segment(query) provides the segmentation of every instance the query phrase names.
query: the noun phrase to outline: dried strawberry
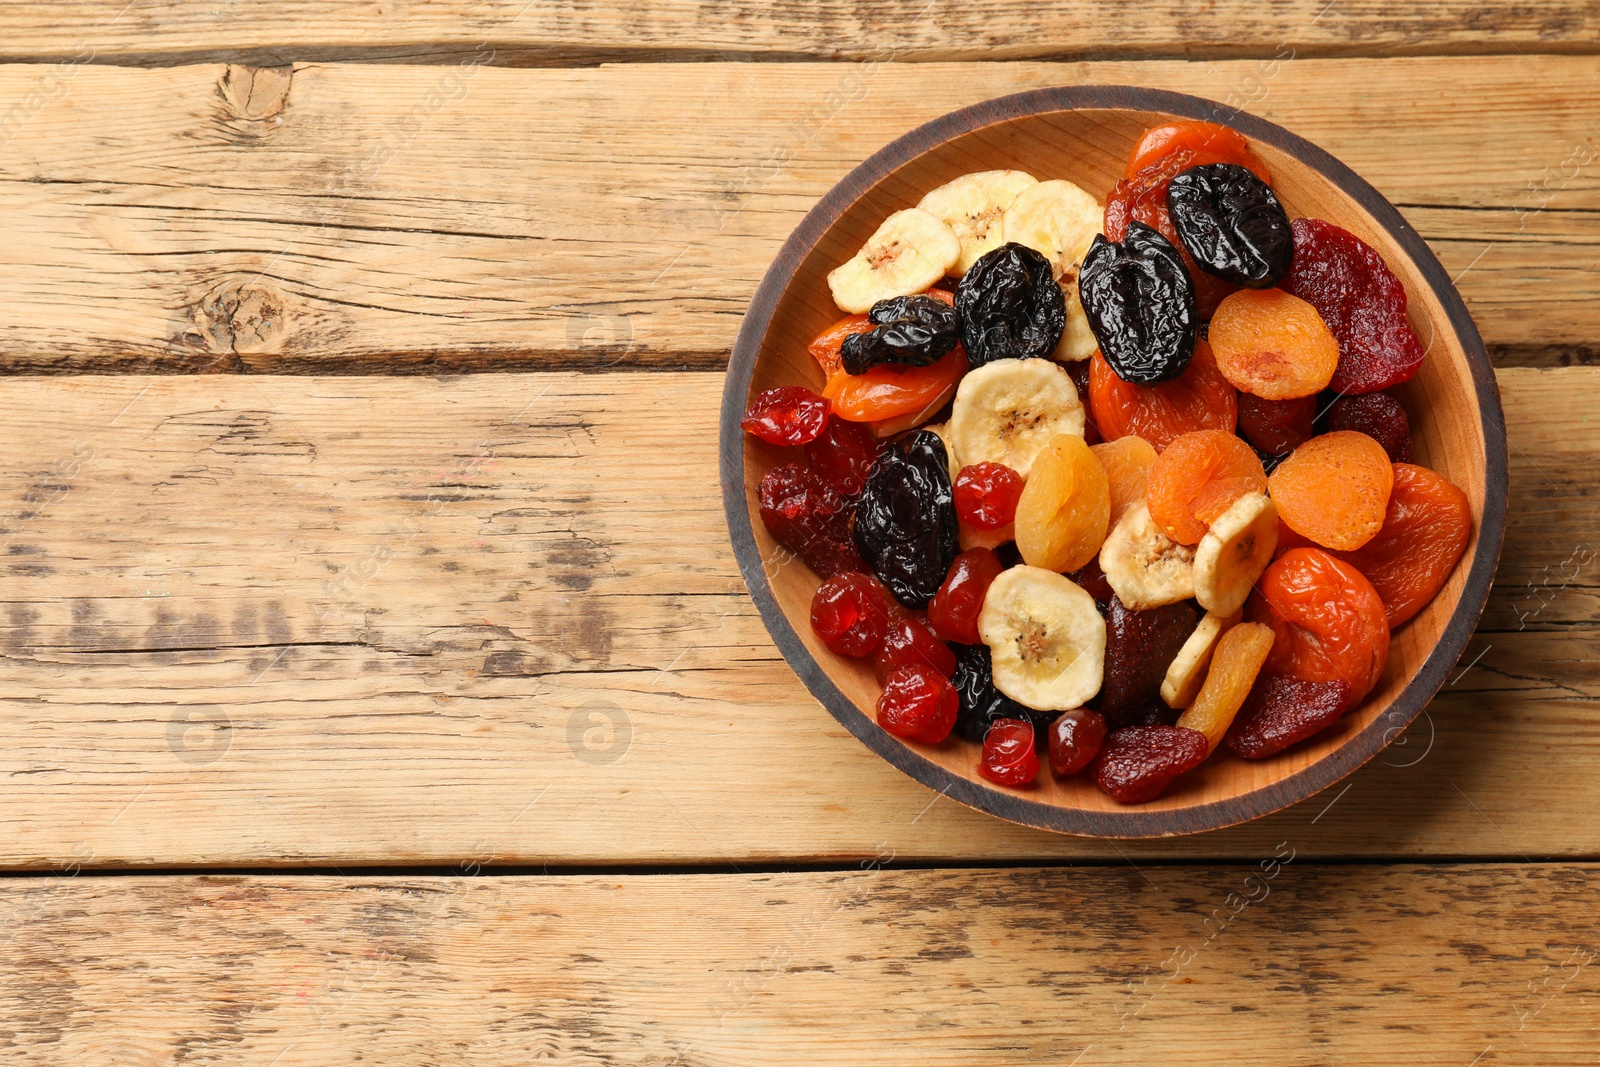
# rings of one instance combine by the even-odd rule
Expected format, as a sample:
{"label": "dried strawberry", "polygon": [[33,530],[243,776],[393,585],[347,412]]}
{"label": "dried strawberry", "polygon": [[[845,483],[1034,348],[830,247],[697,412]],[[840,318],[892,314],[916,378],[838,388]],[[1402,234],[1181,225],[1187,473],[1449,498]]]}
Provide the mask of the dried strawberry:
{"label": "dried strawberry", "polygon": [[1274,674],[1261,674],[1257,679],[1226,735],[1225,744],[1236,754],[1247,759],[1261,759],[1275,754],[1318,733],[1335,722],[1359,701],[1359,695],[1349,683],[1343,680],[1319,682],[1294,679]]}
{"label": "dried strawberry", "polygon": [[1141,721],[1152,704],[1159,704],[1159,691],[1169,666],[1200,621],[1195,610],[1187,600],[1146,611],[1132,611],[1114,596],[1109,599],[1106,621],[1107,631],[1104,676],[1098,709],[1113,729]]}
{"label": "dried strawberry", "polygon": [[1096,782],[1100,789],[1119,803],[1130,804],[1146,802],[1159,797],[1179,775],[1198,766],[1206,758],[1208,747],[1205,735],[1196,730],[1172,726],[1131,726],[1113,731],[1107,738],[1094,764]]}

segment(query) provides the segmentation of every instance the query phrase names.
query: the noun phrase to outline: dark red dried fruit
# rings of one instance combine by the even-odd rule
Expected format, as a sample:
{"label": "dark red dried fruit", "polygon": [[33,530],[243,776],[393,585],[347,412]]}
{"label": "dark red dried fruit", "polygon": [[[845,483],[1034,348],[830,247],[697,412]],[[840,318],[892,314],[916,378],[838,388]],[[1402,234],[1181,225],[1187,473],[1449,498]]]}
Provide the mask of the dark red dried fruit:
{"label": "dark red dried fruit", "polygon": [[1335,722],[1359,701],[1359,694],[1344,680],[1317,682],[1293,679],[1277,675],[1263,674],[1258,677],[1228,731],[1224,743],[1236,754],[1247,759],[1261,759],[1275,754],[1318,733]]}
{"label": "dark red dried fruit", "polygon": [[956,654],[923,621],[911,614],[891,608],[891,617],[874,664],[876,676],[881,684],[898,668],[910,666],[932,670],[949,679],[956,669]]}
{"label": "dark red dried fruit", "polygon": [[969,526],[979,529],[990,530],[1002,528],[1014,520],[1017,505],[1024,487],[1024,480],[1012,469],[1002,464],[990,462],[981,462],[962,467],[954,482],[954,502],[958,519]]}
{"label": "dark red dried fruit", "polygon": [[1199,731],[1175,726],[1131,726],[1115,730],[1107,738],[1094,766],[1096,781],[1100,789],[1119,803],[1132,804],[1150,801],[1160,796],[1179,775],[1198,766],[1207,757],[1208,745],[1205,735]]}
{"label": "dark red dried fruit", "polygon": [[985,736],[977,772],[985,778],[1002,785],[1023,786],[1033,782],[1039,769],[1039,760],[1035,748],[1035,728],[1030,722],[1017,719],[1003,718],[994,721]]}
{"label": "dark red dried fruit", "polygon": [[957,693],[946,678],[928,668],[908,665],[897,668],[886,679],[876,706],[878,722],[884,729],[893,734],[929,743],[939,743],[948,736],[955,722],[958,709]]}
{"label": "dark red dried fruit", "polygon": [[806,463],[811,469],[829,482],[844,496],[853,497],[861,492],[868,474],[886,442],[876,437],[865,424],[830,416],[822,434],[805,446]]}
{"label": "dark red dried fruit", "polygon": [[783,386],[761,392],[750,404],[741,422],[741,428],[764,441],[779,446],[797,446],[815,440],[823,431],[828,419],[830,407],[828,400],[809,389],[797,386]]}
{"label": "dark red dried fruit", "polygon": [[1271,456],[1280,456],[1291,452],[1313,436],[1318,400],[1316,395],[1286,400],[1268,400],[1250,393],[1240,393],[1238,400],[1239,415],[1238,426],[1239,434],[1259,452]]}
{"label": "dark red dried fruit", "polygon": [[1401,403],[1389,393],[1375,392],[1341,397],[1332,404],[1328,413],[1328,426],[1330,431],[1348,430],[1361,432],[1373,438],[1384,448],[1392,462],[1411,462],[1412,451],[1408,417]]}
{"label": "dark red dried fruit", "polygon": [[1313,305],[1338,342],[1340,356],[1329,387],[1341,394],[1362,394],[1394,386],[1413,377],[1427,353],[1407,321],[1407,299],[1404,287],[1377,251],[1352,234],[1322,220],[1304,218],[1293,220],[1294,252],[1291,268],[1279,287]]}
{"label": "dark red dried fruit", "polygon": [[821,577],[828,578],[840,573],[865,570],[851,534],[851,502],[814,472],[797,462],[773,468],[761,481],[758,492],[759,510],[764,525],[778,543],[798,555]]}
{"label": "dark red dried fruit", "polygon": [[1091,595],[1104,614],[1114,595],[1107,578],[1096,557],[1079,570],[1066,574],[1067,577]]}
{"label": "dark red dried fruit", "polygon": [[1049,726],[1049,763],[1053,774],[1059,777],[1068,777],[1081,771],[1096,757],[1101,749],[1107,734],[1106,722],[1098,712],[1087,709],[1077,709],[1064,713]]}
{"label": "dark red dried fruit", "polygon": [[881,646],[888,625],[887,592],[874,577],[862,573],[843,573],[828,579],[821,584],[813,598],[810,616],[811,628],[833,652],[857,659],[871,654]]}
{"label": "dark red dried fruit", "polygon": [[929,622],[938,636],[946,641],[969,645],[981,644],[977,621],[988,587],[1004,568],[992,549],[979,547],[961,553],[957,557],[944,582],[929,604],[927,612]]}
{"label": "dark red dried fruit", "polygon": [[1145,611],[1130,611],[1114,595],[1109,601],[1106,619],[1107,631],[1104,677],[1098,709],[1113,729],[1139,721],[1151,703],[1158,700],[1160,688],[1169,666],[1200,621],[1193,605],[1185,601]]}

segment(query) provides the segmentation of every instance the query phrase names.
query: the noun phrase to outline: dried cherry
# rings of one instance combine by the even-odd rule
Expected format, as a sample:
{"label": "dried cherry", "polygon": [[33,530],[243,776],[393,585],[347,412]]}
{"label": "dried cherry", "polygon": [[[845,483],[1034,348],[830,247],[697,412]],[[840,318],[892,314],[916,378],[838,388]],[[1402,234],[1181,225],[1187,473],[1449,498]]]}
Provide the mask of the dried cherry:
{"label": "dried cherry", "polygon": [[862,424],[831,416],[822,434],[805,446],[806,465],[846,497],[853,497],[861,492],[870,469],[883,449],[884,443]]}
{"label": "dried cherry", "polygon": [[927,624],[917,617],[890,606],[890,615],[882,641],[874,662],[875,674],[881,685],[898,668],[910,666],[931,670],[947,678],[952,676],[956,668],[956,658],[954,653]]}
{"label": "dried cherry", "polygon": [[988,587],[1004,568],[993,550],[981,547],[964,551],[957,556],[944,582],[928,605],[928,619],[937,635],[947,641],[966,645],[981,644],[977,621]]}
{"label": "dried cherry", "polygon": [[819,475],[797,462],[775,467],[763,477],[758,490],[759,511],[764,525],[777,542],[797,554],[820,576],[825,579],[844,572],[864,570],[864,566],[851,533],[852,502]]}
{"label": "dried cherry", "polygon": [[991,653],[985,644],[955,646],[956,668],[951,680],[960,697],[960,711],[954,730],[957,735],[971,741],[981,742],[994,722],[1000,719],[1016,719],[1031,722],[1042,731],[1052,713],[1034,711],[999,692],[993,683]]}
{"label": "dried cherry", "polygon": [[948,736],[956,719],[958,704],[956,692],[947,679],[935,671],[914,665],[899,667],[888,676],[876,705],[878,722],[888,733],[932,744],[940,743]]}
{"label": "dried cherry", "polygon": [[830,405],[826,399],[809,389],[797,386],[782,386],[761,392],[750,404],[741,421],[741,428],[767,443],[783,446],[803,445],[816,439],[823,431],[828,421]]}
{"label": "dried cherry", "polygon": [[1193,356],[1199,321],[1194,288],[1187,268],[1174,245],[1158,231],[1140,222],[1132,222],[1120,244],[1097,235],[1083,263],[1078,280],[1080,300],[1102,355],[1121,379],[1129,383],[1149,385],[1181,376]]}
{"label": "dried cherry", "polygon": [[1064,713],[1048,726],[1048,747],[1050,768],[1057,777],[1069,777],[1081,771],[1093,761],[1100,751],[1109,729],[1102,714],[1090,709],[1076,709]]}
{"label": "dried cherry", "polygon": [[1184,601],[1145,611],[1130,610],[1115,595],[1108,601],[1104,674],[1098,709],[1112,728],[1129,725],[1137,720],[1153,702],[1158,703],[1159,692],[1169,666],[1199,622],[1199,616],[1190,602]]}
{"label": "dried cherry", "polygon": [[953,488],[955,507],[959,521],[977,529],[988,530],[1000,529],[1012,522],[1024,487],[1024,479],[1004,463],[981,462],[962,467],[956,477]]}
{"label": "dried cherry", "polygon": [[1117,802],[1125,804],[1141,803],[1158,798],[1179,775],[1198,766],[1207,757],[1208,745],[1205,734],[1183,727],[1159,726],[1128,726],[1110,732],[1094,764],[1096,782],[1100,789]]}
{"label": "dried cherry", "polygon": [[1048,357],[1058,345],[1066,322],[1065,298],[1048,259],[1031,248],[1014,242],[1001,245],[980,257],[965,274],[956,288],[955,307],[961,321],[961,335],[970,363],[976,367],[998,359]]}
{"label": "dried cherry", "polygon": [[1317,411],[1317,397],[1309,396],[1284,400],[1270,400],[1248,393],[1241,393],[1238,399],[1239,409],[1238,432],[1260,453],[1277,458],[1291,452],[1314,435],[1314,421]]}
{"label": "dried cherry", "polygon": [[1191,261],[1201,269],[1233,285],[1256,289],[1271,287],[1288,271],[1293,251],[1293,238],[1288,217],[1268,184],[1245,167],[1232,163],[1212,163],[1195,166],[1176,174],[1168,184],[1167,203],[1170,218]]}
{"label": "dried cherry", "polygon": [[1246,759],[1261,759],[1275,754],[1318,733],[1335,722],[1360,701],[1360,694],[1345,680],[1310,681],[1269,673],[1261,673],[1231,724],[1225,739],[1227,748]]}
{"label": "dried cherry", "polygon": [[888,624],[887,593],[876,579],[863,573],[849,572],[836,575],[822,582],[813,597],[810,614],[811,628],[833,652],[852,658],[865,657],[881,647]]}
{"label": "dried cherry", "polygon": [[944,300],[921,294],[882,299],[872,306],[868,316],[873,328],[866,332],[849,334],[841,341],[840,364],[847,373],[859,376],[872,367],[883,364],[926,366],[934,363],[954,348],[960,340],[959,319],[953,307]]}
{"label": "dried cherry", "polygon": [[1366,434],[1378,442],[1394,463],[1410,463],[1412,458],[1409,420],[1403,406],[1391,395],[1382,391],[1339,397],[1328,409],[1328,428],[1333,431],[1352,430]]}
{"label": "dried cherry", "polygon": [[854,523],[854,540],[861,558],[903,605],[923,609],[938,589],[958,552],[958,532],[946,451],[937,433],[919,429],[894,440],[873,465],[858,503]]}
{"label": "dried cherry", "polygon": [[984,738],[978,770],[983,777],[1002,785],[1023,786],[1033,782],[1038,773],[1039,761],[1035,746],[1035,728],[1032,722],[1020,719],[1002,718],[994,721]]}

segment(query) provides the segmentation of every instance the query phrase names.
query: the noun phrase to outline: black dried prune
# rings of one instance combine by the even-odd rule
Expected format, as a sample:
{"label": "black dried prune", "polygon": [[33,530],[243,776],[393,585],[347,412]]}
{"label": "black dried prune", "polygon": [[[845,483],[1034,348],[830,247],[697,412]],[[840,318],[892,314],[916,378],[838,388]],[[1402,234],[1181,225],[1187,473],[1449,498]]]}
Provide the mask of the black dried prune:
{"label": "black dried prune", "polygon": [[1188,168],[1172,178],[1167,191],[1168,212],[1183,246],[1200,269],[1236,286],[1257,289],[1273,287],[1289,270],[1295,245],[1288,217],[1269,186],[1248,168],[1232,163],[1214,163]]}
{"label": "black dried prune", "polygon": [[968,269],[955,290],[955,309],[961,319],[961,335],[970,364],[975,367],[1000,359],[1048,357],[1059,344],[1065,325],[1065,298],[1046,257],[1024,245],[1009,242],[983,255]]}
{"label": "black dried prune", "polygon": [[874,463],[858,502],[853,529],[854,541],[864,562],[903,605],[913,608],[924,609],[941,585],[959,551],[958,528],[946,451],[937,433],[918,429],[895,439]]}
{"label": "black dried prune", "polygon": [[952,350],[959,341],[959,318],[951,305],[932,297],[918,294],[880,300],[871,307],[868,319],[875,324],[871,330],[846,337],[841,346],[841,365],[847,373],[861,375],[874,366],[887,363],[915,366],[931,365]]}
{"label": "black dried prune", "polygon": [[1136,384],[1152,384],[1177,378],[1187,367],[1193,355],[1199,319],[1193,282],[1178,250],[1156,230],[1137,221],[1130,221],[1124,241],[1116,244],[1097,234],[1085,259],[1078,280],[1080,300],[1103,357],[1122,380]]}
{"label": "black dried prune", "polygon": [[1159,691],[1168,668],[1198,624],[1199,616],[1188,600],[1145,611],[1131,611],[1114,595],[1109,602],[1106,619],[1107,635],[1104,676],[1100,697],[1100,710],[1111,728],[1163,720]]}
{"label": "black dried prune", "polygon": [[954,730],[955,735],[981,744],[992,722],[1002,718],[1020,719],[1032,723],[1036,731],[1036,742],[1048,742],[1046,726],[1057,713],[1035,711],[999,692],[993,683],[991,653],[986,645],[957,645],[951,645],[956,655],[957,665],[951,680],[959,697],[959,709]]}

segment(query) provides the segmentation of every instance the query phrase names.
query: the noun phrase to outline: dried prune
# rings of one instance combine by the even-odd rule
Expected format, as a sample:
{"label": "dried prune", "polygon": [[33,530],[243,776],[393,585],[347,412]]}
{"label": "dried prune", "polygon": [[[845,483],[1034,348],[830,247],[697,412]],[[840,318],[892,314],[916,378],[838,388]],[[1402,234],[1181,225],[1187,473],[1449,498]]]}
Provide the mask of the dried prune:
{"label": "dried prune", "polygon": [[980,547],[964,551],[958,555],[945,580],[928,606],[928,619],[934,630],[944,640],[966,645],[981,643],[977,622],[988,587],[1004,568],[992,550]]}
{"label": "dried prune", "polygon": [[1259,675],[1226,734],[1225,744],[1235,754],[1248,759],[1259,759],[1274,755],[1293,744],[1311,737],[1336,721],[1359,702],[1359,695],[1345,680],[1314,681],[1295,679],[1275,674],[1264,673]]}
{"label": "dried prune", "polygon": [[938,743],[948,736],[956,719],[958,703],[956,692],[946,678],[931,669],[914,666],[902,666],[891,673],[876,704],[878,723],[891,734],[930,743]]}
{"label": "dried prune", "polygon": [[863,489],[866,477],[884,446],[884,442],[879,439],[863,424],[831,416],[822,434],[805,446],[807,466],[830,483],[845,497],[854,497]]}
{"label": "dried prune", "polygon": [[1405,382],[1416,373],[1427,353],[1408,322],[1406,289],[1378,252],[1350,233],[1322,220],[1303,218],[1293,221],[1294,253],[1290,270],[1280,283],[1283,289],[1313,305],[1339,344],[1339,361],[1330,383],[1333,390],[1347,395],[1372,392]]}
{"label": "dried prune", "polygon": [[1403,407],[1397,399],[1384,391],[1339,397],[1330,407],[1328,413],[1328,426],[1331,431],[1354,430],[1370,436],[1382,446],[1393,463],[1411,462],[1412,454],[1408,417]]}
{"label": "dried prune", "polygon": [[976,529],[989,530],[1000,529],[1013,521],[1024,486],[1023,478],[1003,463],[980,462],[962,467],[955,480],[953,490],[958,519]]}
{"label": "dried prune", "polygon": [[1053,774],[1059,777],[1068,777],[1082,771],[1098,754],[1108,733],[1104,717],[1092,709],[1076,709],[1064,713],[1048,726],[1049,763]]}
{"label": "dried prune", "polygon": [[886,594],[880,583],[870,575],[852,572],[837,575],[824,581],[813,596],[810,615],[811,628],[833,652],[849,657],[865,657],[880,648],[888,623]]}
{"label": "dried prune", "polygon": [[952,350],[960,340],[959,319],[953,307],[944,301],[927,295],[916,294],[880,300],[872,306],[868,317],[874,328],[867,332],[850,334],[843,339],[840,350],[842,367],[847,373],[858,375],[879,364],[930,365]]}
{"label": "dried prune", "polygon": [[1000,693],[993,683],[990,651],[986,645],[955,645],[957,666],[951,681],[960,697],[960,710],[954,729],[957,735],[971,741],[981,743],[994,721],[1004,718],[1019,719],[1031,722],[1042,731],[1053,713],[1035,711]]}
{"label": "dried prune", "polygon": [[971,365],[978,366],[1003,358],[1049,357],[1059,343],[1066,321],[1065,299],[1047,258],[1022,244],[1006,243],[980,257],[964,275],[956,289],[955,308],[961,320],[961,336]]}
{"label": "dried prune", "polygon": [[775,467],[764,476],[758,490],[759,511],[764,525],[778,543],[797,554],[821,577],[829,578],[839,573],[864,570],[864,566],[851,533],[852,502],[816,473],[796,462]]}
{"label": "dried prune", "polygon": [[854,521],[854,539],[861,558],[903,605],[923,609],[941,585],[959,550],[958,531],[946,451],[937,433],[919,429],[894,440],[875,462],[859,500]]}
{"label": "dried prune", "polygon": [[1239,408],[1238,432],[1260,453],[1277,458],[1291,452],[1313,436],[1317,404],[1315,395],[1285,400],[1268,400],[1250,393],[1241,393],[1238,398]]}
{"label": "dried prune", "polygon": [[956,658],[953,652],[926,623],[919,618],[891,606],[891,615],[875,660],[875,674],[881,685],[898,667],[913,666],[930,669],[947,678],[952,676],[956,668]]}
{"label": "dried prune", "polygon": [[1098,235],[1085,258],[1078,280],[1080,299],[1103,357],[1122,380],[1137,384],[1148,384],[1175,379],[1186,369],[1194,351],[1199,319],[1191,276],[1173,244],[1158,232],[1140,222],[1131,222],[1122,243],[1113,243]]}
{"label": "dried prune", "polygon": [[1039,769],[1039,761],[1036,749],[1036,730],[1034,724],[1025,720],[1003,718],[995,721],[984,739],[978,770],[983,777],[1000,784],[1012,786],[1024,786],[1033,782]]}
{"label": "dried prune", "polygon": [[803,445],[814,440],[823,432],[829,417],[829,401],[809,389],[797,386],[783,386],[764,391],[751,402],[741,422],[741,428],[762,440],[774,445],[787,446]]}
{"label": "dried prune", "polygon": [[1244,166],[1228,163],[1213,163],[1192,167],[1172,177],[1167,189],[1168,213],[1185,248],[1196,266],[1234,285],[1257,289],[1273,286],[1288,270],[1293,252],[1293,238],[1288,217],[1269,186]]}
{"label": "dried prune", "polygon": [[1209,750],[1205,735],[1196,730],[1173,726],[1127,726],[1110,733],[1094,763],[1096,781],[1099,788],[1117,802],[1125,804],[1142,803],[1159,797],[1178,776],[1203,762]]}
{"label": "dried prune", "polygon": [[1099,700],[1099,710],[1112,728],[1128,725],[1140,717],[1152,702],[1159,704],[1159,692],[1169,666],[1200,621],[1191,603],[1184,601],[1145,611],[1132,611],[1114,596],[1109,601],[1106,619],[1107,632],[1104,677]]}

